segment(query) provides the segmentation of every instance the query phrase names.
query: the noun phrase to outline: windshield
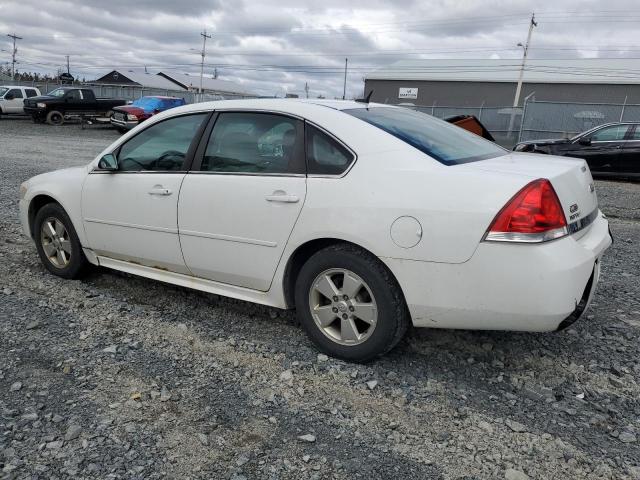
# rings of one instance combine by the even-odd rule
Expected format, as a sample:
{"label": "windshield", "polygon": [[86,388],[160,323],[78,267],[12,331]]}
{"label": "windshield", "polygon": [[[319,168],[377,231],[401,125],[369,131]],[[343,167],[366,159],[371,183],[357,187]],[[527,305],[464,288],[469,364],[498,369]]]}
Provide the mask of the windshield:
{"label": "windshield", "polygon": [[59,88],[52,91],[47,94],[49,96],[57,97],[61,97],[65,95],[66,91],[65,89]]}
{"label": "windshield", "polygon": [[3,97],[5,93],[10,89],[5,87],[0,87],[0,97]]}
{"label": "windshield", "polygon": [[405,108],[377,107],[344,110],[345,113],[352,115],[394,136],[446,165],[456,165],[505,155],[507,151],[495,144],[461,128],[426,114]]}

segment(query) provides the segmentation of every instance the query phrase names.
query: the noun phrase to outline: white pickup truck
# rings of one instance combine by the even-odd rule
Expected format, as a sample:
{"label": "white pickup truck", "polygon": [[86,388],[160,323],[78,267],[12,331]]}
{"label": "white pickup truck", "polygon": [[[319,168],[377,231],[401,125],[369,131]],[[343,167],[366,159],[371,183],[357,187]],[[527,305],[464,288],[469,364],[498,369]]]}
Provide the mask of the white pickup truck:
{"label": "white pickup truck", "polygon": [[24,99],[42,95],[37,87],[11,86],[0,86],[0,115],[19,114],[24,114]]}

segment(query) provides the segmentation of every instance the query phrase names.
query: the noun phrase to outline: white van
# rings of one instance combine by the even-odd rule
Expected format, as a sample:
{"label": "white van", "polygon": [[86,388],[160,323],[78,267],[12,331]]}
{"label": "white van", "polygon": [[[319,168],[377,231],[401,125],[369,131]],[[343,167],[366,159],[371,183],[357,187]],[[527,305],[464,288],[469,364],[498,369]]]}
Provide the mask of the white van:
{"label": "white van", "polygon": [[37,87],[11,86],[0,86],[0,115],[13,114],[24,114],[23,106],[24,99],[42,95]]}

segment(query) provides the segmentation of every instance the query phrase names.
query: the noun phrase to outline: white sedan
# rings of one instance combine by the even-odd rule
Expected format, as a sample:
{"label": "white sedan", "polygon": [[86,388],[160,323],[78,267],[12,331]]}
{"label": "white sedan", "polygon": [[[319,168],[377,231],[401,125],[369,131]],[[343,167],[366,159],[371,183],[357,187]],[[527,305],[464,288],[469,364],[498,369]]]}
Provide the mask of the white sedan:
{"label": "white sedan", "polygon": [[600,213],[590,171],[583,160],[510,152],[460,128],[415,111],[399,107],[344,101],[259,99],[194,104],[161,113],[117,140],[88,165],[39,175],[21,185],[20,214],[24,232],[34,239],[42,262],[49,271],[64,278],[77,278],[90,263],[174,284],[280,308],[296,308],[299,319],[314,343],[325,353],[348,360],[367,361],[394,348],[410,326],[420,327],[538,331],[560,330],[578,319],[589,305],[598,281],[601,257],[612,242],[606,218]]}

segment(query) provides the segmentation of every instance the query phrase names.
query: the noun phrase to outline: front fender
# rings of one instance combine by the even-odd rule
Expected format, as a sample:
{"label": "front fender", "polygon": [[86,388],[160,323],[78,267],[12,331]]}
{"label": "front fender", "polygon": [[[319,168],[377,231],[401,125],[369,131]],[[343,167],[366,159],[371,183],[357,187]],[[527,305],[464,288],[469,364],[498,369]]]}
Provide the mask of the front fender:
{"label": "front fender", "polygon": [[34,177],[26,182],[26,192],[20,203],[20,210],[21,222],[28,235],[33,237],[32,222],[35,215],[34,206],[46,197],[60,204],[70,218],[81,244],[86,247],[87,240],[82,221],[81,208],[82,189],[88,172],[85,166],[51,172]]}

